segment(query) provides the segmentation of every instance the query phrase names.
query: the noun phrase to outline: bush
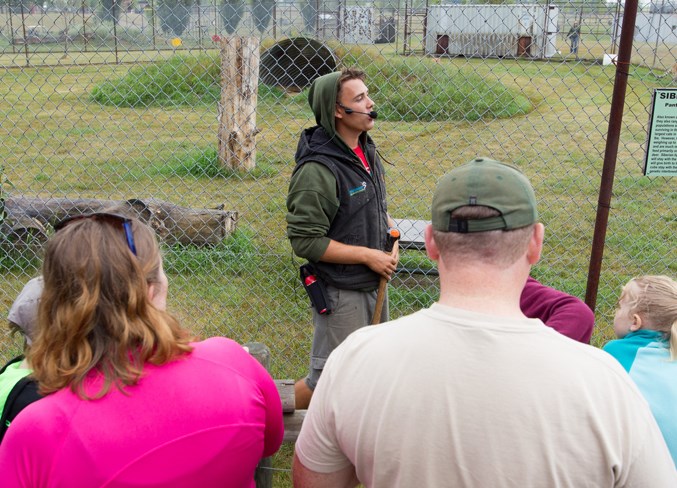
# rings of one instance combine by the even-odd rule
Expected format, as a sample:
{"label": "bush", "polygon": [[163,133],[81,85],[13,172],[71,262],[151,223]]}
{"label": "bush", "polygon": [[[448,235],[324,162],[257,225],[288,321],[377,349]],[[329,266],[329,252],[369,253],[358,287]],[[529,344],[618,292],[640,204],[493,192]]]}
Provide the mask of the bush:
{"label": "bush", "polygon": [[252,8],[252,13],[254,21],[254,24],[259,32],[263,33],[269,27],[273,9],[275,4],[275,0],[254,0]]}
{"label": "bush", "polygon": [[225,0],[220,7],[220,13],[224,26],[225,31],[230,35],[235,32],[242,18],[244,7],[243,0]]}
{"label": "bush", "polygon": [[113,22],[119,20],[120,14],[120,4],[115,0],[101,0],[101,9],[99,13],[100,19],[105,22]]}
{"label": "bush", "polygon": [[367,77],[371,95],[378,100],[379,117],[386,120],[417,121],[435,121],[458,120],[476,121],[482,119],[505,118],[528,113],[534,108],[531,101],[517,90],[508,89],[497,78],[481,76],[470,70],[458,70],[454,65],[429,62],[422,63],[420,59],[399,59],[383,63],[371,63],[366,65]]}
{"label": "bush", "polygon": [[173,35],[178,36],[182,35],[189,25],[191,8],[193,3],[192,0],[161,0],[159,3],[157,13],[160,23],[160,27],[163,33],[167,35]]}

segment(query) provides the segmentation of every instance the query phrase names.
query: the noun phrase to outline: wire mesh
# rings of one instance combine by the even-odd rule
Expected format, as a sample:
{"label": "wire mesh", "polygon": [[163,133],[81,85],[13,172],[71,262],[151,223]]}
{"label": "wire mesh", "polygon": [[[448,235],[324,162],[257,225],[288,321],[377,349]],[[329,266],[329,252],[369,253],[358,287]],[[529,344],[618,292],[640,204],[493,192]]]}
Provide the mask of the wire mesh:
{"label": "wire mesh", "polygon": [[[306,101],[307,84],[287,81],[351,65],[363,68],[379,117],[372,135],[386,161],[390,214],[397,219],[428,220],[432,191],[439,176],[480,154],[515,164],[529,176],[535,187],[547,233],[543,260],[532,271],[542,282],[583,298],[596,208],[623,11],[623,3],[443,4],[409,0],[373,2],[280,1],[204,3],[174,0],[139,2],[54,2],[41,5],[13,0],[0,5],[1,120],[2,191],[8,216],[2,224],[3,314],[29,278],[39,274],[41,245],[55,220],[78,206],[134,201],[176,237],[164,245],[165,264],[170,280],[170,309],[199,336],[225,335],[242,342],[261,341],[273,350],[273,376],[294,378],[305,374],[312,332],[309,304],[297,278],[300,259],[293,257],[285,234],[286,192],[299,133],[315,122]],[[599,345],[612,337],[610,324],[620,288],[634,274],[677,274],[677,256],[674,250],[677,191],[672,178],[642,176],[649,108],[653,88],[676,86],[674,54],[677,32],[674,3],[647,4],[638,15],[599,296],[594,344]],[[262,55],[281,44],[297,46],[296,51],[272,55],[268,73],[285,75],[259,85],[255,168],[246,172],[223,167],[217,155],[218,105],[221,89],[219,38],[231,35],[260,37]],[[390,285],[391,316],[397,317],[433,303],[438,294],[438,277],[423,250],[403,249],[400,270]],[[218,234],[211,225],[213,213],[228,212],[236,232],[210,240],[195,237]],[[0,355],[5,361],[20,351],[21,343],[0,331]],[[309,39],[308,46],[322,46],[308,53],[288,39]],[[179,221],[189,215],[191,225]]]}

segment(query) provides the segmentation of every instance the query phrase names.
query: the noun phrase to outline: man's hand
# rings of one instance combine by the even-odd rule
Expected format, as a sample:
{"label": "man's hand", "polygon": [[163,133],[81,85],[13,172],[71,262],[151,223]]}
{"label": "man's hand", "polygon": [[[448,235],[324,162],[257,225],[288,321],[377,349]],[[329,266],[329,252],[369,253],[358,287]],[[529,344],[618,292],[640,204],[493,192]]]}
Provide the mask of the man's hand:
{"label": "man's hand", "polygon": [[393,253],[389,254],[383,251],[366,247],[348,245],[332,240],[320,260],[322,261],[341,264],[362,264],[368,266],[372,271],[389,280],[396,269],[399,256],[399,248],[396,243],[393,249]]}
{"label": "man's hand", "polygon": [[366,265],[376,273],[389,280],[392,276],[396,269],[399,255],[397,244],[393,248],[393,255],[379,250],[370,249],[364,264]]}

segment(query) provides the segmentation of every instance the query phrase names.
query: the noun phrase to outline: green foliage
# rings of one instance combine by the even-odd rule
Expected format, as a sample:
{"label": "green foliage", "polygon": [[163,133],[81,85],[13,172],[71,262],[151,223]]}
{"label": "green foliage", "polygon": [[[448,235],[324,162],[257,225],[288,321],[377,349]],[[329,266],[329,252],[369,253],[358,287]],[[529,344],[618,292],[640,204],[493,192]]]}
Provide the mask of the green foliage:
{"label": "green foliage", "polygon": [[193,2],[192,0],[160,0],[158,4],[157,14],[159,18],[161,30],[166,34],[180,36],[187,29],[190,19],[190,12]]}
{"label": "green foliage", "polygon": [[204,274],[239,275],[245,273],[253,273],[256,269],[261,258],[258,250],[254,243],[255,233],[252,229],[244,229],[240,228],[220,244],[209,247],[199,247],[177,244],[164,250],[163,266],[168,275],[175,275],[188,274],[193,275]]}
{"label": "green foliage", "polygon": [[493,76],[481,76],[468,69],[460,70],[452,65],[432,62],[424,63],[417,59],[398,59],[383,63],[374,63],[366,66],[371,94],[378,101],[379,117],[387,120],[420,121],[440,121],[457,120],[476,121],[482,119],[506,118],[530,112],[533,108],[529,99],[517,90],[508,88]]}
{"label": "green foliage", "polygon": [[120,4],[115,0],[101,0],[101,9],[99,13],[99,16],[102,21],[109,22],[114,22],[115,20],[119,20],[120,14]]}
{"label": "green foliage", "polygon": [[439,289],[432,284],[428,287],[419,287],[407,288],[406,286],[390,287],[388,292],[389,306],[392,317],[393,311],[397,310],[397,316],[400,316],[412,313],[423,308],[429,307],[439,298]]}
{"label": "green foliage", "polygon": [[316,27],[317,19],[317,9],[314,0],[300,0],[300,11],[304,21],[304,32],[313,33]]}
{"label": "green foliage", "polygon": [[[387,59],[360,48],[336,50],[342,66],[365,65],[371,93],[378,103],[380,119],[394,121],[438,121],[459,120],[474,121],[485,119],[505,118],[528,113],[533,109],[532,102],[517,89],[509,89],[493,75],[480,75],[469,69],[460,70],[449,63],[436,63],[431,60],[409,59]],[[93,90],[92,99],[99,103],[121,107],[178,106],[216,103],[220,95],[220,62],[218,53],[193,56],[178,55],[148,66],[135,67],[123,78],[104,82]],[[269,101],[269,105],[286,104],[288,108],[298,102],[284,96],[281,90],[261,84],[259,88],[259,102]],[[369,63],[364,62],[368,55]]]}
{"label": "green foliage", "polygon": [[235,32],[242,18],[244,8],[244,4],[242,0],[224,0],[220,7],[220,13],[226,33],[230,35]]}
{"label": "green foliage", "polygon": [[400,250],[398,267],[410,270],[417,270],[425,273],[430,271],[436,269],[436,264],[426,256],[426,252],[412,249],[410,250]]}
{"label": "green foliage", "polygon": [[[124,77],[105,81],[94,88],[89,98],[94,101],[103,105],[110,105],[118,107],[148,107],[152,106],[171,107],[205,105],[216,104],[220,98],[220,62],[218,53],[194,56],[176,55],[151,65],[133,67]],[[288,97],[281,89],[260,84],[258,94],[259,102],[271,106],[276,104],[283,108],[285,114],[300,114],[307,110],[306,97]]]}
{"label": "green foliage", "polygon": [[131,69],[125,77],[115,80],[108,80],[95,87],[91,95],[91,99],[101,104],[123,107],[174,106],[212,104],[219,100],[220,92],[219,82],[220,78],[220,66],[218,54],[202,54],[195,56],[176,55],[160,62],[145,66],[137,66]]}
{"label": "green foliage", "polygon": [[194,152],[178,156],[173,159],[168,161],[161,166],[155,168],[158,173],[167,176],[191,177],[200,178],[218,178],[255,179],[275,176],[278,172],[275,168],[264,162],[257,161],[257,166],[250,171],[244,172],[228,169],[219,164],[217,150],[213,148],[208,148],[204,150],[198,150]]}
{"label": "green foliage", "polygon": [[252,6],[252,15],[254,22],[254,24],[259,32],[263,33],[269,26],[275,4],[275,0],[254,0]]}
{"label": "green foliage", "polygon": [[40,268],[41,264],[41,258],[36,249],[39,249],[37,245],[32,243],[17,245],[14,238],[8,237],[5,233],[5,229],[3,229],[3,234],[0,240],[0,272],[4,273],[19,274],[23,273],[32,274],[36,274]]}
{"label": "green foliage", "polygon": [[[130,26],[126,26],[123,28],[118,27],[116,31],[113,30],[113,25],[107,22],[103,22],[95,18],[91,18],[87,24],[87,35],[91,36],[93,41],[98,43],[117,42],[123,42],[138,45],[148,41],[148,39],[142,30],[136,27]],[[74,38],[78,38],[78,36],[82,36],[84,32],[82,25],[70,25],[67,32]]]}
{"label": "green foliage", "polygon": [[0,224],[3,223],[6,216],[5,205],[5,186],[10,184],[8,179],[7,181],[4,170],[4,166],[0,166]]}

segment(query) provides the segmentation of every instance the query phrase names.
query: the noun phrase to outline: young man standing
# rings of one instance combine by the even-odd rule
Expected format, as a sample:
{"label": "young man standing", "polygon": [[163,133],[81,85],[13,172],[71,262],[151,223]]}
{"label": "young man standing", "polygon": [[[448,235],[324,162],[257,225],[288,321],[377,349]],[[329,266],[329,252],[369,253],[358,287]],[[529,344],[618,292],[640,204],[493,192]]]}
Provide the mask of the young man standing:
{"label": "young man standing", "polygon": [[[287,201],[287,233],[295,254],[308,260],[318,281],[325,286],[330,314],[313,309],[314,335],[308,376],[296,383],[296,408],[307,408],[329,353],[353,331],[370,323],[374,312],[378,286],[381,278],[390,279],[397,266],[398,252],[396,246],[391,255],[385,252],[388,228],[395,225],[387,212],[384,171],[372,140],[366,133],[373,128],[377,115],[365,84],[365,74],[360,70],[349,69],[320,77],[313,82],[309,91],[309,102],[318,125],[305,130],[301,135],[295,157],[296,165],[291,179]],[[382,321],[388,320],[387,299],[383,307]]]}

